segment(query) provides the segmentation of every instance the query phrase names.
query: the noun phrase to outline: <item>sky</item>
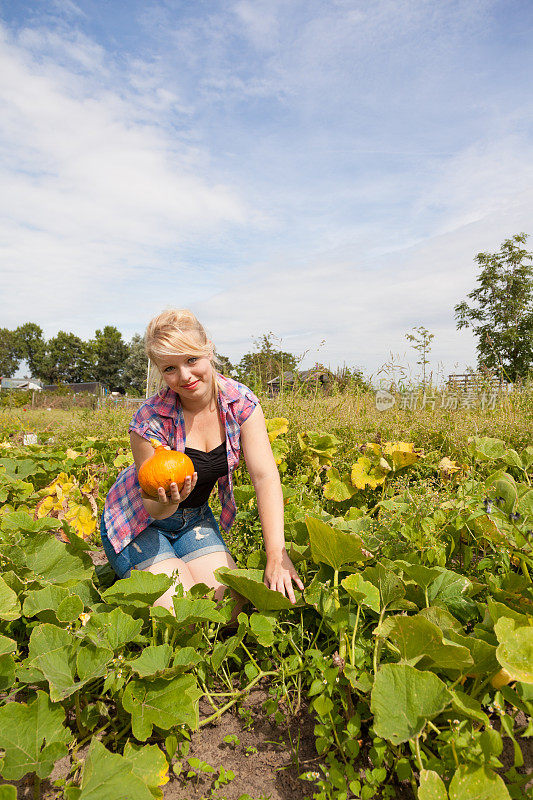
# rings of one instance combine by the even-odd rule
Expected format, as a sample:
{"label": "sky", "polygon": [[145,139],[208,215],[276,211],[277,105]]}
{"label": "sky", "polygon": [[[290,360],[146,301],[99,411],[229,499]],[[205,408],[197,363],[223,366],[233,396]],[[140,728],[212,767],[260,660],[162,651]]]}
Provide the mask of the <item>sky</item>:
{"label": "sky", "polygon": [[476,340],[470,329],[456,330],[454,307],[476,287],[476,253],[497,251],[515,232],[533,233],[533,101],[531,96],[533,4],[524,0],[200,0],[0,0],[0,326],[13,329],[27,321],[39,323],[47,339],[64,329],[88,340],[105,325],[116,325],[127,341],[165,307],[190,308],[206,327],[219,352],[236,363],[261,335],[272,332],[281,348],[304,358],[301,365],[356,366],[376,382],[397,376],[401,364],[413,378],[419,375],[418,356],[405,337],[420,325],[432,333],[430,368],[435,378],[476,366]]}

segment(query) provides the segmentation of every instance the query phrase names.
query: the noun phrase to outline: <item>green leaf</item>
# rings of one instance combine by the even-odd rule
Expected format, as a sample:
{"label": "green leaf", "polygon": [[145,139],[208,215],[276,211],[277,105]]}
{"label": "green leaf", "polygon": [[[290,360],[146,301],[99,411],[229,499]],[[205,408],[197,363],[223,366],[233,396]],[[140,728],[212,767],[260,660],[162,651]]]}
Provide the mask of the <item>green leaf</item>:
{"label": "green leaf", "polygon": [[135,619],[118,608],[114,608],[111,612],[98,612],[91,615],[84,629],[84,636],[95,644],[101,646],[107,646],[114,651],[121,647],[125,644],[137,640],[143,625],[142,619]]}
{"label": "green leaf", "polygon": [[387,635],[400,651],[400,655],[403,661],[417,663],[421,658],[424,662],[424,666],[432,665],[446,669],[456,669],[462,671],[473,664],[469,649],[444,639],[441,629],[422,616],[417,615],[412,617],[404,616],[397,616],[387,620],[389,627]]}
{"label": "green leaf", "polygon": [[191,674],[174,678],[169,681],[158,679],[152,681],[142,680],[133,680],[128,683],[123,695],[122,702],[124,709],[131,714],[133,735],[140,741],[145,741],[152,733],[153,724],[164,730],[168,730],[177,725],[184,724],[193,729],[198,728],[198,700],[202,694],[197,685],[196,680]]}
{"label": "green leaf", "polygon": [[90,579],[94,571],[93,563],[87,554],[78,551],[46,533],[42,533],[27,538],[22,549],[25,566],[29,569],[34,577],[44,583],[71,585],[76,582]]}
{"label": "green leaf", "polygon": [[505,442],[502,440],[490,437],[473,437],[467,448],[469,454],[474,456],[477,461],[484,462],[495,461],[503,458],[507,448]]}
{"label": "green leaf", "polygon": [[132,764],[132,768],[133,773],[143,780],[147,786],[154,789],[167,783],[169,779],[168,772],[168,763],[164,754],[157,745],[138,745],[134,742],[128,741],[125,746],[124,751],[124,758],[129,760]]}
{"label": "green leaf", "polygon": [[431,672],[421,672],[409,665],[397,664],[386,664],[380,667],[375,678],[371,696],[371,709],[374,716],[374,728],[377,735],[397,745],[421,733],[428,720],[438,715],[451,702],[451,695],[443,682]]}
{"label": "green leaf", "polygon": [[11,621],[17,619],[21,616],[20,609],[20,605],[16,594],[0,576],[0,619]]}
{"label": "green leaf", "polygon": [[309,534],[312,556],[315,563],[325,563],[339,571],[343,565],[358,562],[364,562],[368,557],[363,554],[363,544],[359,536],[337,530],[318,519],[306,516],[306,524]]}
{"label": "green leaf", "polygon": [[38,690],[34,699],[28,704],[15,702],[9,703],[0,709],[0,748],[6,751],[1,775],[7,780],[17,780],[29,773],[34,772],[41,778],[47,777],[51,772],[55,762],[67,753],[67,745],[71,738],[70,731],[64,726],[65,714],[63,707],[53,704],[44,692]]}
{"label": "green leaf", "polygon": [[7,532],[21,531],[23,533],[30,533],[34,534],[44,531],[48,531],[61,528],[61,521],[50,517],[44,517],[40,519],[34,519],[29,513],[22,511],[13,511],[3,516],[1,522],[1,528]]}
{"label": "green leaf", "polygon": [[449,794],[450,800],[511,800],[510,795],[501,777],[488,767],[481,767],[462,765],[456,770],[449,787]]}
{"label": "green leaf", "polygon": [[[233,589],[251,602],[260,611],[270,611],[287,609],[293,607],[289,599],[279,592],[269,589],[263,582],[263,574],[262,570],[233,569],[222,567],[215,571],[215,575],[221,583]],[[301,599],[301,594],[295,590],[295,595],[297,602]]]}
{"label": "green leaf", "polygon": [[273,645],[275,640],[274,632],[276,627],[276,620],[273,618],[263,614],[253,613],[250,617],[250,627],[258,642],[265,647],[269,647]]}
{"label": "green leaf", "polygon": [[12,654],[0,655],[0,691],[5,691],[11,688],[15,681],[16,672],[15,671],[15,662]]}
{"label": "green leaf", "polygon": [[212,600],[197,598],[198,599],[181,598],[174,596],[173,600],[175,623],[184,627],[188,625],[208,621],[222,624],[225,620],[224,616],[216,609],[216,603]]}
{"label": "green leaf", "polygon": [[13,653],[17,651],[17,642],[14,640],[3,635],[0,635],[0,656],[7,654]]}
{"label": "green leaf", "polygon": [[60,622],[71,622],[77,619],[84,609],[83,601],[75,594],[71,594],[61,602],[57,610],[57,617]]}
{"label": "green leaf", "polygon": [[173,651],[172,647],[166,643],[158,646],[151,646],[144,648],[140,656],[136,659],[125,662],[130,665],[133,671],[141,677],[153,676],[167,668],[172,657]]}
{"label": "green leaf", "polygon": [[83,684],[107,674],[107,666],[113,657],[113,653],[110,649],[96,647],[92,644],[81,646],[78,652],[76,660],[77,667],[77,671],[81,684]]}
{"label": "green leaf", "polygon": [[30,637],[29,646],[28,666],[39,669],[48,681],[50,688],[50,697],[53,702],[61,700],[73,693],[77,689],[75,677],[76,651],[77,640],[67,631],[49,623],[44,623],[33,629]]}
{"label": "green leaf", "polygon": [[116,581],[112,586],[102,593],[103,600],[111,606],[127,606],[140,609],[149,607],[173,585],[173,579],[163,574],[153,574],[149,572],[140,570],[132,570],[130,577]]}
{"label": "green leaf", "polygon": [[28,617],[36,616],[43,611],[50,610],[56,611],[63,600],[69,597],[69,589],[51,584],[41,589],[33,590],[28,592],[23,605],[23,614]]}
{"label": "green leaf", "polygon": [[448,631],[447,636],[450,640],[468,649],[472,658],[473,665],[468,667],[465,673],[471,676],[486,676],[495,672],[499,667],[496,655],[496,647],[486,642],[471,635],[467,635],[459,634],[454,631]]}
{"label": "green leaf", "polygon": [[380,595],[382,608],[394,603],[405,595],[405,588],[399,578],[392,571],[387,569],[383,565],[379,564],[373,567],[367,567],[362,574],[364,578],[378,588]]}
{"label": "green leaf", "polygon": [[448,800],[448,794],[444,783],[436,771],[422,769],[420,773],[420,782],[418,794],[418,800]]}
{"label": "green leaf", "polygon": [[501,617],[495,625],[495,630],[499,643],[496,653],[497,658],[500,664],[514,679],[527,684],[533,684],[533,626],[517,626],[514,619]]}
{"label": "green leaf", "polygon": [[373,583],[364,580],[362,576],[358,573],[353,573],[341,581],[341,584],[353,600],[359,605],[367,607],[380,614],[380,594],[379,590]]}
{"label": "green leaf", "polygon": [[110,752],[94,737],[91,742],[83,770],[81,782],[81,793],[78,800],[142,800],[153,800],[153,796],[146,784],[134,771],[134,766],[132,760]]}
{"label": "green leaf", "polygon": [[518,497],[518,493],[516,483],[513,477],[501,469],[486,478],[485,485],[489,496],[496,500],[500,496],[503,500],[498,507],[506,514],[510,514],[514,512]]}
{"label": "green leaf", "polygon": [[485,726],[489,726],[490,722],[488,717],[483,711],[481,705],[476,699],[461,691],[457,690],[452,691],[452,708],[458,713],[471,719],[482,722]]}
{"label": "green leaf", "polygon": [[17,800],[17,794],[16,787],[13,785],[5,784],[0,787],[0,800]]}
{"label": "green leaf", "polygon": [[352,497],[355,492],[355,489],[347,478],[342,478],[336,468],[331,467],[326,473],[327,481],[323,490],[325,498],[337,502],[342,502]]}
{"label": "green leaf", "polygon": [[411,564],[405,561],[397,560],[394,563],[400,566],[403,572],[420,587],[424,590],[434,581],[439,577],[441,571],[437,568],[431,568],[416,564]]}

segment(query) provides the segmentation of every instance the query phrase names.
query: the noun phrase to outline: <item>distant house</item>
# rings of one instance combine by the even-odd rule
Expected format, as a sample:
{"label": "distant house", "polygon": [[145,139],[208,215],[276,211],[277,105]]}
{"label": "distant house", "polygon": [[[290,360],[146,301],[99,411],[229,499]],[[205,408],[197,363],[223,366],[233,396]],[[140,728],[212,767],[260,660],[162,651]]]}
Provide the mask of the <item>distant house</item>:
{"label": "distant house", "polygon": [[41,391],[43,387],[41,382],[37,379],[33,378],[12,378],[0,377],[0,390],[11,389],[32,390]]}
{"label": "distant house", "polygon": [[272,394],[277,394],[280,390],[282,384],[287,387],[291,387],[298,383],[303,383],[309,385],[318,385],[326,388],[333,378],[332,373],[324,368],[320,367],[301,371],[286,371],[267,382],[268,391]]}

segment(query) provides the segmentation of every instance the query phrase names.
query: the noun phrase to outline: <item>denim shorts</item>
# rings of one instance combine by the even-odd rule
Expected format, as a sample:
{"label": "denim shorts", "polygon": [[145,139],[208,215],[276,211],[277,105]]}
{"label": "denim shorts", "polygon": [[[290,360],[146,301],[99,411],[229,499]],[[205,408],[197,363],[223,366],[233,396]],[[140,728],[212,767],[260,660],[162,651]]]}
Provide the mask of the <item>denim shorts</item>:
{"label": "denim shorts", "polygon": [[187,563],[201,556],[216,552],[229,552],[220,532],[218,524],[207,502],[202,506],[195,508],[179,508],[168,518],[154,521],[117,554],[109,541],[102,516],[100,528],[103,547],[109,562],[119,578],[128,577],[132,569],[144,569],[160,561],[170,558],[178,558]]}

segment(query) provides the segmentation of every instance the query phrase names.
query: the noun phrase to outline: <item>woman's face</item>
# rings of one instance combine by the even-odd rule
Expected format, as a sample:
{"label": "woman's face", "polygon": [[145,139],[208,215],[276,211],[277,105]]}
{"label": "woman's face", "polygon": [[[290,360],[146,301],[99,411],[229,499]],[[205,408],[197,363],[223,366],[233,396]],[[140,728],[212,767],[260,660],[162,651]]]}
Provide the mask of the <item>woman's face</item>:
{"label": "woman's face", "polygon": [[199,357],[188,355],[165,356],[158,365],[167,385],[181,397],[197,399],[202,396],[210,396],[212,389],[212,356]]}

